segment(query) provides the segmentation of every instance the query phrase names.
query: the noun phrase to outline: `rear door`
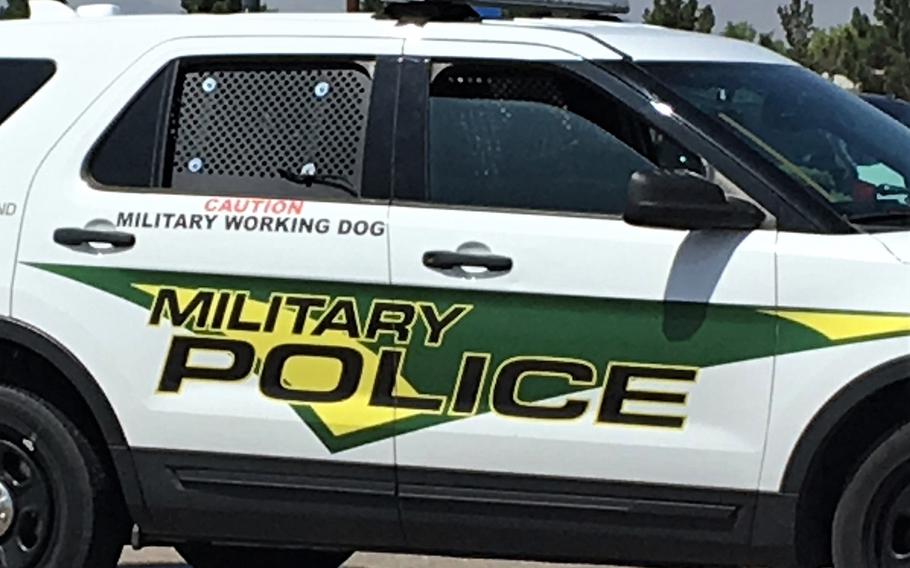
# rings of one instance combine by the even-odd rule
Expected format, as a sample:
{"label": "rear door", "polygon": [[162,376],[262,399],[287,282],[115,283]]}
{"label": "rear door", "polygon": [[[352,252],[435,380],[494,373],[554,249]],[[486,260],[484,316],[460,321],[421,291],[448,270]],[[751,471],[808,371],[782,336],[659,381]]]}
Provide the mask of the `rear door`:
{"label": "rear door", "polygon": [[[342,542],[355,537],[335,524],[290,522],[303,511],[314,518],[341,519],[349,515],[376,525],[358,541],[394,542],[399,533],[394,500],[393,443],[389,440],[366,446],[350,443],[362,429],[392,421],[392,407],[366,415],[355,411],[367,383],[359,379],[377,364],[374,355],[360,344],[360,299],[389,283],[387,242],[390,118],[401,40],[341,37],[184,39],[160,46],[130,68],[89,109],[51,151],[33,181],[14,290],[14,316],[43,330],[70,350],[96,378],[117,413],[144,480],[154,511],[201,509],[195,517],[157,517],[166,531],[200,531],[199,514],[216,524],[243,510],[243,522],[228,523],[231,531],[270,530],[274,539]],[[218,499],[228,485],[244,487],[250,503]],[[261,502],[284,495],[276,486],[292,492],[295,498]],[[247,515],[261,509],[264,524]],[[179,527],[181,519],[196,519],[192,527]]]}
{"label": "rear door", "polygon": [[[758,486],[771,389],[776,320],[761,309],[775,306],[774,230],[694,232],[631,226],[622,220],[630,176],[639,170],[689,169],[742,196],[742,172],[686,129],[674,117],[672,109],[634,93],[596,67],[549,48],[416,41],[405,49],[414,58],[403,76],[416,84],[410,106],[426,109],[411,156],[428,156],[397,179],[390,219],[392,282],[398,294],[415,300],[421,314],[401,369],[411,394],[399,397],[399,434],[396,447],[406,536],[423,546],[471,547],[495,553],[557,555],[568,546],[576,558],[659,558],[642,544],[649,537],[748,542],[750,497]],[[436,539],[454,524],[462,531],[457,542]]]}

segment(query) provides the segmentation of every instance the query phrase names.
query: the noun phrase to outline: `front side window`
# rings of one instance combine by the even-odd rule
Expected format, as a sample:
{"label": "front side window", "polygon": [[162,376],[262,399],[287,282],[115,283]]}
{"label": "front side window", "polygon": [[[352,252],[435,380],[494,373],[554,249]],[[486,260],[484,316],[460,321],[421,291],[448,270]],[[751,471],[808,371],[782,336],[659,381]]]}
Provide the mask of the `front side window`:
{"label": "front side window", "polygon": [[597,88],[549,66],[480,64],[440,64],[436,66],[430,92],[429,141],[429,202],[461,206],[576,212],[619,215],[625,210],[628,182],[634,172],[659,168],[686,168],[705,174],[704,164]]}
{"label": "front side window", "polygon": [[40,60],[0,59],[0,125],[36,93],[54,74],[56,69],[55,65],[52,61]]}
{"label": "front side window", "polygon": [[303,61],[286,58],[270,59],[186,60],[159,74],[125,111],[98,146],[89,166],[92,178],[103,185],[152,187],[177,193],[265,195],[275,197],[357,196],[360,192],[372,80],[370,63],[325,61]]}
{"label": "front side window", "polygon": [[764,155],[775,166],[804,187],[819,193],[841,213],[855,221],[888,219],[904,220],[910,210],[910,130],[855,96],[826,81],[812,72],[796,66],[738,63],[650,63],[642,65],[660,81]]}

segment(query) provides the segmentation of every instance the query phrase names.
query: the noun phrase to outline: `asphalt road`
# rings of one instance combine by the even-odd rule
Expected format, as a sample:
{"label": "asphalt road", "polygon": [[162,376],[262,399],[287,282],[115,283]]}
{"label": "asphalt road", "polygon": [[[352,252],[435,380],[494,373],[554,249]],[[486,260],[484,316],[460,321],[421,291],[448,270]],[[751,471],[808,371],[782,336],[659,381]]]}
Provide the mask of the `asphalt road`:
{"label": "asphalt road", "polygon": [[[583,566],[559,564],[561,565],[523,562],[513,562],[482,560],[469,560],[444,558],[392,555],[382,554],[357,554],[349,562],[345,564],[345,568],[586,568]],[[129,550],[125,551],[120,566],[125,567],[166,568],[187,568],[179,556],[169,549],[148,549],[138,553]]]}

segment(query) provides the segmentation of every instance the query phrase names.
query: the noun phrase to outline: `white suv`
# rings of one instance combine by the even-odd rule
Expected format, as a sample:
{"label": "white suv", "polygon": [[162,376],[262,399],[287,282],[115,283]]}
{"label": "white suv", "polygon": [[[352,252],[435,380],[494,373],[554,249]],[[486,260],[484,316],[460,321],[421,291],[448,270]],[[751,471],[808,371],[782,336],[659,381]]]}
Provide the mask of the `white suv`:
{"label": "white suv", "polygon": [[572,561],[857,568],[910,567],[910,130],[788,60],[750,43],[613,21],[599,7],[597,17],[484,21],[460,4],[399,4],[373,15],[112,16],[35,0],[32,21],[0,23],[0,566],[6,568],[110,568],[122,543],[175,545],[196,567],[336,567],[355,549]]}

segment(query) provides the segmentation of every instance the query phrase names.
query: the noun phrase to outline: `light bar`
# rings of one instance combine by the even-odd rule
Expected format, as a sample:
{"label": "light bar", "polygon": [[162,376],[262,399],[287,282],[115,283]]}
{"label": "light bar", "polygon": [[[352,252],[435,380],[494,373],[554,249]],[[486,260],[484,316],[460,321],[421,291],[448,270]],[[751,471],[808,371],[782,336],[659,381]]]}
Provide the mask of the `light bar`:
{"label": "light bar", "polygon": [[500,7],[514,7],[537,8],[544,10],[582,11],[587,13],[608,14],[628,14],[630,10],[629,0],[481,0],[477,1],[459,0],[386,0],[387,3],[405,4],[475,4],[479,6]]}

